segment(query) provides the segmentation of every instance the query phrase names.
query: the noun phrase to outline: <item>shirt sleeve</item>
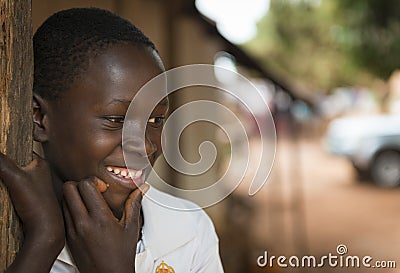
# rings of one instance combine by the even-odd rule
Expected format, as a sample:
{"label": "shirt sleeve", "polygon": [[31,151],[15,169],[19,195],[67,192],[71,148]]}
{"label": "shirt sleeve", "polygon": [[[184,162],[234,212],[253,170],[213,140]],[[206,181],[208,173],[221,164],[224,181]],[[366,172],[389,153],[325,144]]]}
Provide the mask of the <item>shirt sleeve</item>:
{"label": "shirt sleeve", "polygon": [[198,226],[196,241],[197,249],[194,256],[190,273],[222,273],[224,272],[220,258],[219,253],[219,241],[212,222],[208,216],[204,211],[201,211],[199,219]]}

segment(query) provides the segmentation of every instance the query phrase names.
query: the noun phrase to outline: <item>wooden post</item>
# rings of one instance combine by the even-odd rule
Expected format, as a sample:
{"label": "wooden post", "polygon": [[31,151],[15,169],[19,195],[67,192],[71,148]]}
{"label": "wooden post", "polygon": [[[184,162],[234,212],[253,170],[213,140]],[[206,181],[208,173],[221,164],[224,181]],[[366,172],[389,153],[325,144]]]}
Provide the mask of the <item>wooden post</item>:
{"label": "wooden post", "polygon": [[[32,91],[33,69],[32,34],[31,19],[31,0],[0,0],[0,121],[0,151],[12,158],[20,165],[25,165],[31,160],[32,152]],[[22,239],[22,235],[18,218],[13,209],[5,187],[0,181],[0,272],[4,272],[6,268],[10,265],[18,251]]]}

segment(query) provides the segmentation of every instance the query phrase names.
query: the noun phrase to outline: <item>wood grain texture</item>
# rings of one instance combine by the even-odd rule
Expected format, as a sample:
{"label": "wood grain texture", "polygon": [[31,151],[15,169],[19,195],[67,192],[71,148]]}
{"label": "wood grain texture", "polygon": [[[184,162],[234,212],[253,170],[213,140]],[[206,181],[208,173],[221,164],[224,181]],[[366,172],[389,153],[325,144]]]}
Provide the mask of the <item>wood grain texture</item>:
{"label": "wood grain texture", "polygon": [[[12,158],[20,165],[24,165],[31,160],[32,150],[32,93],[33,71],[32,33],[31,20],[31,0],[0,0],[0,105],[0,151]],[[13,209],[5,187],[0,181],[0,272],[4,272],[7,267],[13,260],[22,240],[22,234],[19,221]]]}

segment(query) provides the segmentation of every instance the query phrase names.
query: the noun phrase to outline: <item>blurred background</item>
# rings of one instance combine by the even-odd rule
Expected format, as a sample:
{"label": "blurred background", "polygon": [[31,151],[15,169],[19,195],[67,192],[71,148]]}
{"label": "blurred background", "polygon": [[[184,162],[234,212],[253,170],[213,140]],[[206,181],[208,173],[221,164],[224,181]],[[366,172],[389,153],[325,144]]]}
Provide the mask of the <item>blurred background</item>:
{"label": "blurred background", "polygon": [[[252,177],[252,165],[240,185],[230,196],[207,210],[213,219],[220,238],[221,256],[226,272],[400,272],[400,218],[398,214],[400,207],[400,119],[397,115],[400,111],[400,2],[396,0],[196,0],[72,0],[65,1],[32,0],[33,8],[32,13],[34,31],[50,14],[65,8],[91,6],[108,9],[128,19],[144,31],[155,43],[167,69],[183,65],[199,63],[215,64],[240,73],[250,79],[263,95],[270,109],[258,107],[255,99],[256,116],[262,119],[272,113],[277,131],[277,141],[275,163],[267,183],[254,197],[247,194]],[[225,171],[232,145],[247,146],[239,141],[230,142],[216,125],[198,122],[186,127],[179,141],[183,157],[191,163],[199,160],[198,147],[205,140],[213,141],[218,152],[215,164],[203,175],[190,177],[174,172],[161,158],[157,165],[159,175],[173,185],[184,188],[202,187],[216,181]],[[258,267],[257,258],[265,252],[273,256],[337,255],[336,247],[340,244],[347,245],[348,255],[371,256],[374,261],[395,261],[398,268],[345,268],[341,267],[303,268]],[[260,137],[254,119],[241,103],[211,88],[193,87],[175,92],[171,99],[172,111],[188,102],[198,100],[212,100],[227,106],[240,118],[249,136],[249,147],[254,153],[260,150]],[[254,94],[250,91],[243,90],[250,99]]]}

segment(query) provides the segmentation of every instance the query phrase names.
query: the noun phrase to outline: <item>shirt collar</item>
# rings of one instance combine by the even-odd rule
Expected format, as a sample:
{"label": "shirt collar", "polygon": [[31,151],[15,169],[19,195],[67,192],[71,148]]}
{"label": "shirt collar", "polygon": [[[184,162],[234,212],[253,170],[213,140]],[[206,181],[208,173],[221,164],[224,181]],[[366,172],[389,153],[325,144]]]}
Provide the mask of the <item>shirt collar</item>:
{"label": "shirt collar", "polygon": [[72,260],[72,255],[70,253],[68,248],[66,244],[65,245],[61,252],[57,258],[57,260],[61,261],[69,265],[74,265],[73,261]]}

